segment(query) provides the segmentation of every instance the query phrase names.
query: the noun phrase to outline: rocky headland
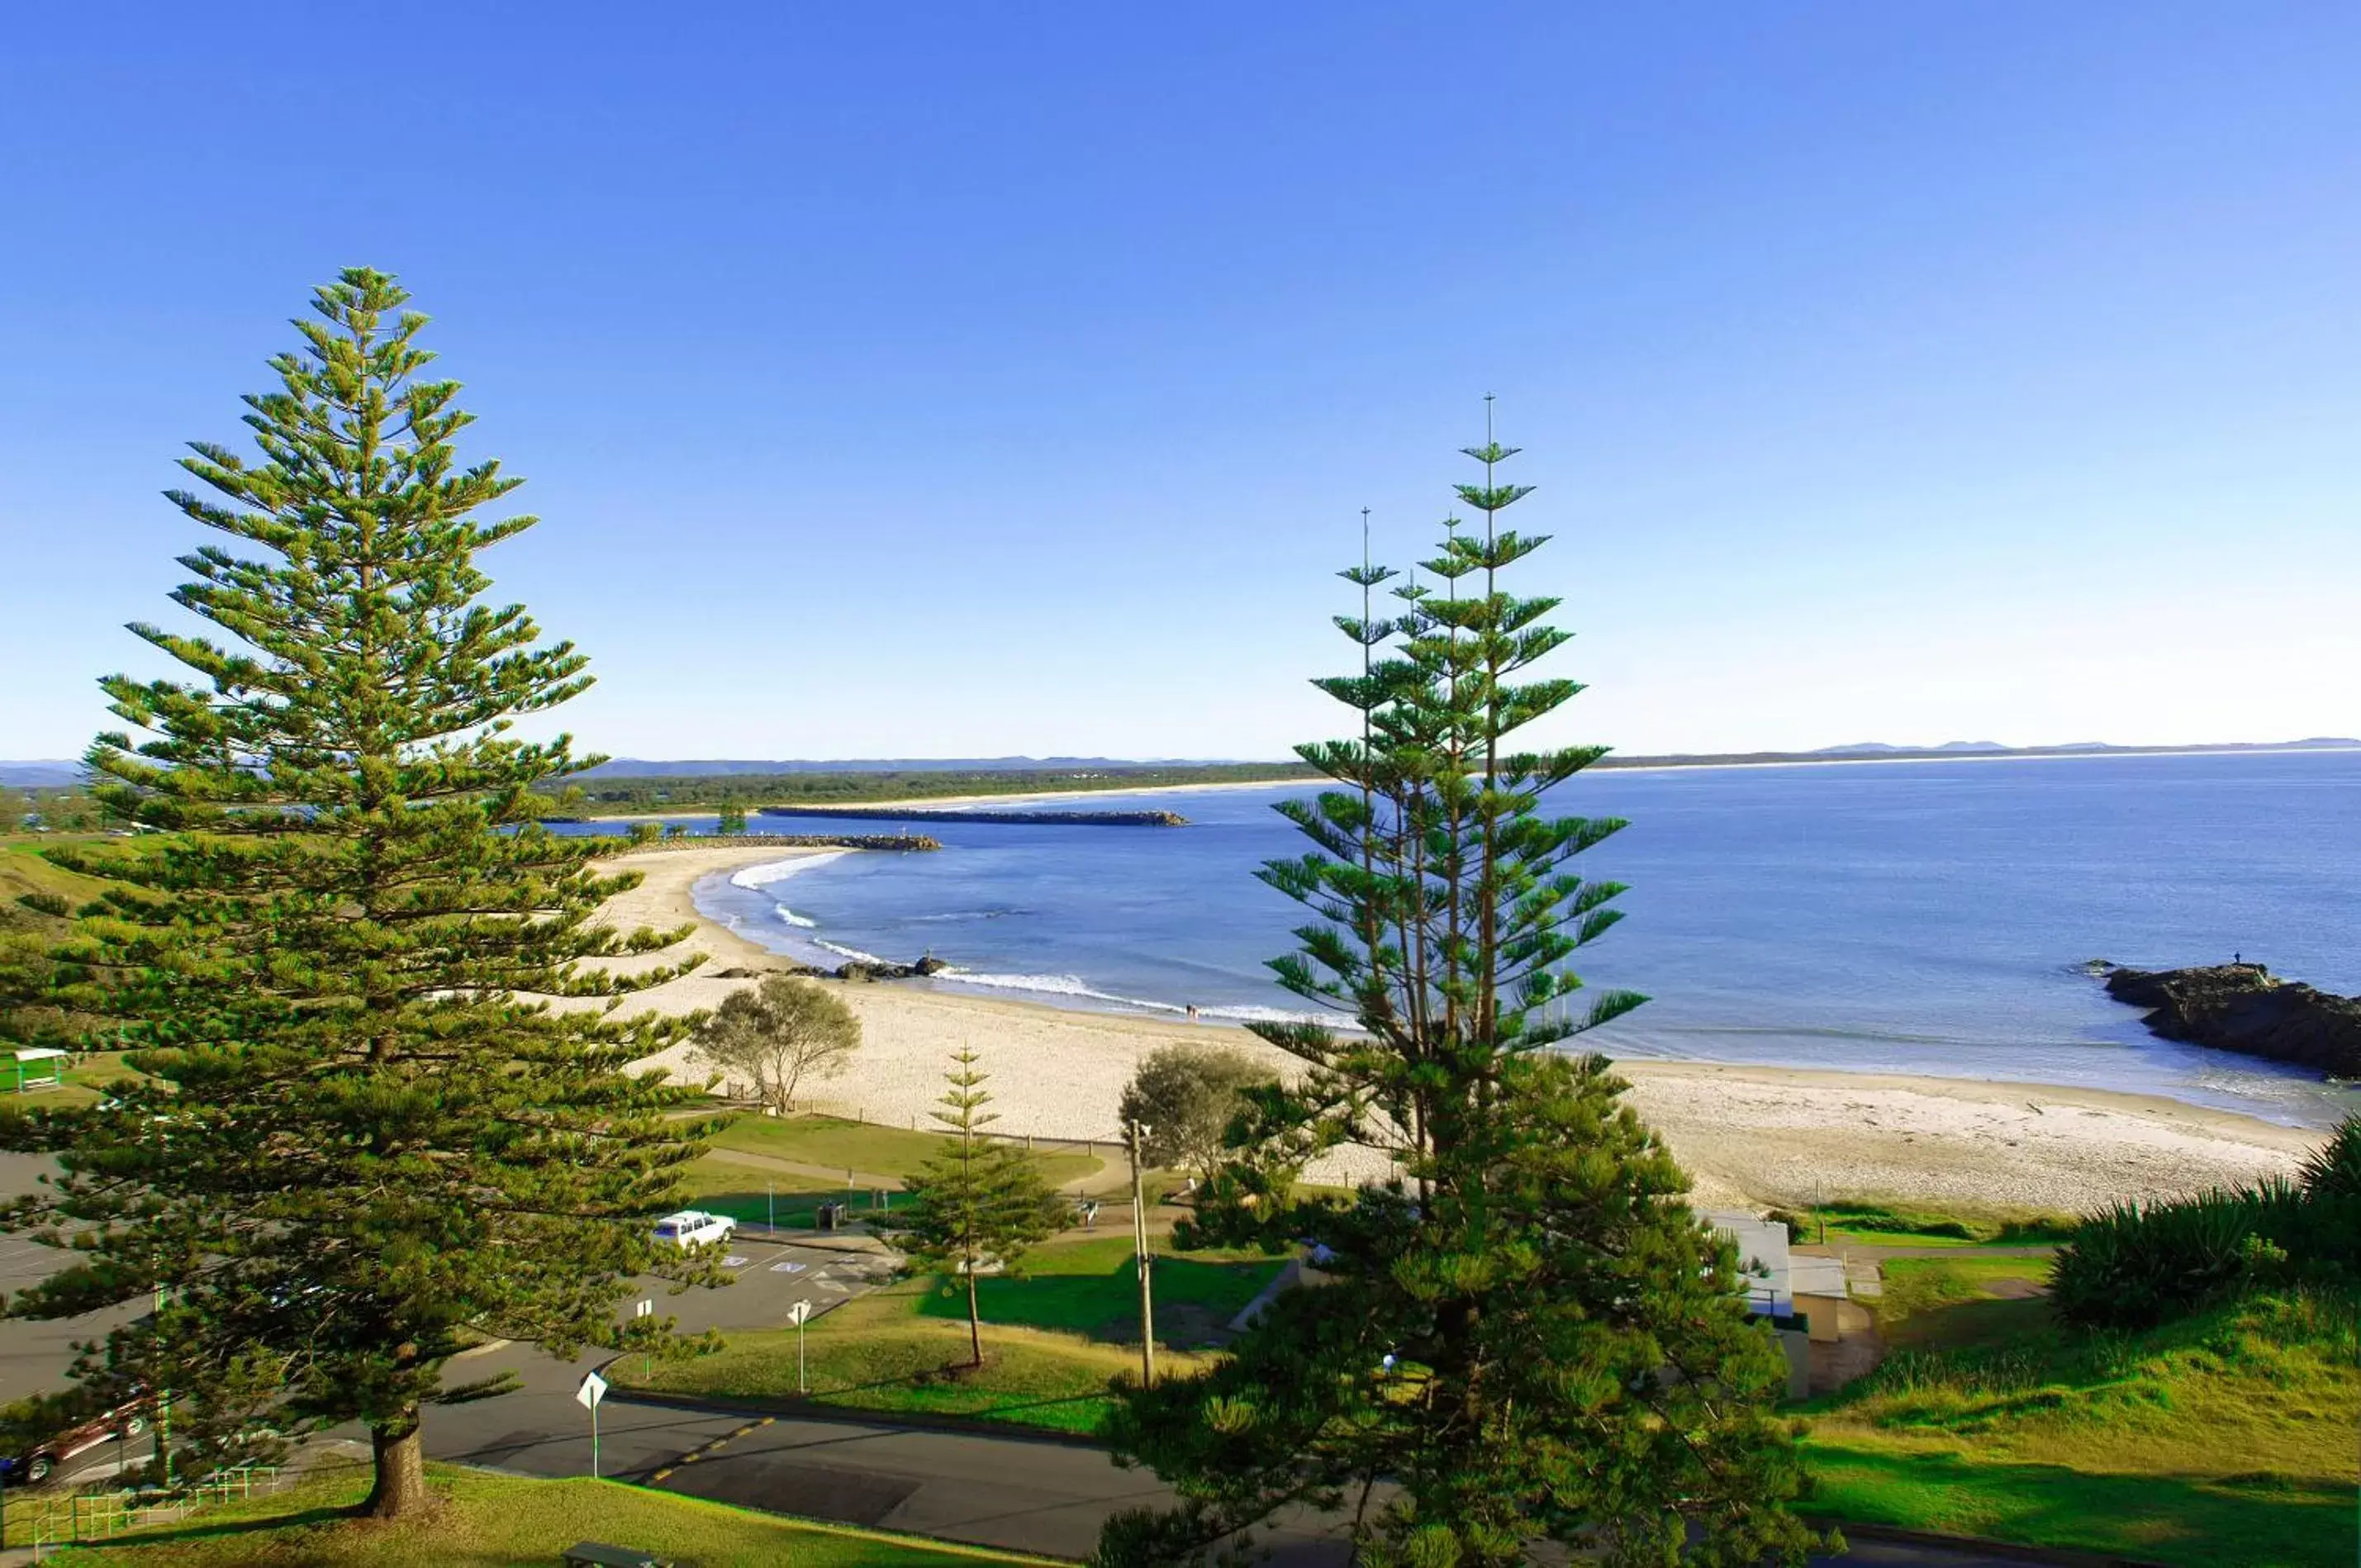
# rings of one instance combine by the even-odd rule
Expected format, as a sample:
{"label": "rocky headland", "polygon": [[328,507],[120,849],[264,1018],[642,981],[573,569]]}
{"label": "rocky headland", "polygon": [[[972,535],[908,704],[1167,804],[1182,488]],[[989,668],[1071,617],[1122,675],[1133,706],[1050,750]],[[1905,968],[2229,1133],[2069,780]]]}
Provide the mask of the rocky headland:
{"label": "rocky headland", "polygon": [[2261,963],[2235,963],[2147,972],[2108,964],[2097,965],[2111,997],[2147,1011],[2145,1024],[2163,1037],[2306,1067],[2339,1079],[2361,1079],[2361,998],[2341,996],[2273,976]]}

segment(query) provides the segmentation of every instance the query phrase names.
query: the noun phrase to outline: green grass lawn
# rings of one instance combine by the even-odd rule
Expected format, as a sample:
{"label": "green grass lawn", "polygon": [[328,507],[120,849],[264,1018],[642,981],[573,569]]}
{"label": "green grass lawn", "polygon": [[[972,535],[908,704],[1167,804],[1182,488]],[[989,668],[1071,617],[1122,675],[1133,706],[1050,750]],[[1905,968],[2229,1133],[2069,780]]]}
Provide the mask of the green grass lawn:
{"label": "green grass lawn", "polygon": [[[725,1157],[730,1151],[753,1153],[825,1168],[900,1178],[907,1177],[943,1147],[943,1135],[933,1132],[904,1130],[823,1116],[799,1116],[785,1119],[741,1113],[713,1139],[713,1148]],[[1093,1173],[1104,1164],[1085,1155],[1047,1151],[1035,1157],[1045,1180],[1055,1186]]]}
{"label": "green grass lawn", "polygon": [[[848,1190],[824,1179],[731,1160],[727,1154],[709,1154],[689,1164],[684,1174],[684,1205],[729,1215],[746,1224],[767,1224],[774,1217],[780,1227],[811,1228],[817,1226],[817,1208],[825,1201],[844,1202],[856,1220],[873,1212],[873,1193],[868,1190]],[[888,1207],[899,1207],[908,1202],[907,1193],[888,1192]]]}
{"label": "green grass lawn", "polygon": [[76,1548],[44,1560],[64,1568],[476,1568],[554,1564],[562,1550],[584,1539],[648,1551],[708,1568],[855,1568],[1033,1563],[1038,1559],[798,1520],[606,1481],[529,1479],[430,1465],[430,1482],[445,1503],[437,1518],[414,1525],[390,1526],[340,1516],[367,1492],[367,1471],[353,1468],[310,1481],[273,1497],[230,1504],[104,1546]]}
{"label": "green grass lawn", "polygon": [[1892,1265],[1880,1324],[1898,1346],[1875,1374],[1807,1408],[1806,1455],[1819,1488],[1812,1505],[1838,1518],[2122,1554],[2167,1563],[2266,1568],[2355,1561],[2356,1430],[2361,1430],[2361,1345],[2354,1299],[2306,1295],[2237,1302],[2142,1334],[2078,1334],[2049,1324],[2046,1301],[2007,1299],[1990,1293],[2027,1260],[1950,1258]]}
{"label": "green grass lawn", "polygon": [[1945,1258],[1894,1258],[1881,1265],[1884,1294],[1874,1301],[1880,1336],[1891,1350],[1925,1349],[2003,1342],[2020,1333],[2044,1332],[2051,1322],[2048,1299],[2033,1293],[2044,1288],[2049,1266],[2047,1257],[1980,1256],[1965,1251]]}
{"label": "green grass lawn", "polygon": [[[851,1409],[964,1415],[1070,1431],[1093,1432],[1109,1407],[1108,1380],[1137,1368],[1137,1283],[1126,1237],[1053,1242],[1029,1254],[1023,1277],[990,1277],[979,1282],[986,1364],[980,1372],[950,1371],[969,1352],[963,1292],[932,1277],[917,1277],[859,1298],[816,1321],[805,1345],[814,1401]],[[1158,1258],[1155,1274],[1160,1368],[1193,1368],[1201,1360],[1179,1347],[1202,1344],[1283,1266],[1277,1259],[1208,1254]],[[664,1391],[723,1397],[786,1398],[797,1391],[795,1331],[735,1332],[717,1354],[655,1368],[644,1380],[637,1367],[618,1366],[623,1380]]]}
{"label": "green grass lawn", "polygon": [[2074,1221],[2067,1216],[2003,1210],[1942,1212],[1863,1201],[1831,1201],[1784,1216],[1800,1230],[1803,1242],[1905,1247],[1960,1247],[2037,1245],[2060,1242],[2072,1233]]}

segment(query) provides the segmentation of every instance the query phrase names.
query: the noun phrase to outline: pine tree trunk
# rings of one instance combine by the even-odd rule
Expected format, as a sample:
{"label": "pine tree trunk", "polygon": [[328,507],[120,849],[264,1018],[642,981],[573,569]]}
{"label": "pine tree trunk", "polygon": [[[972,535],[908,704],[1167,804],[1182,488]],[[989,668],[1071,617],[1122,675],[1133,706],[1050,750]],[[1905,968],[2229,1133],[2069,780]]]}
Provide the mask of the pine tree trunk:
{"label": "pine tree trunk", "polygon": [[375,1469],[372,1489],[361,1510],[369,1517],[381,1519],[409,1519],[431,1512],[435,1503],[423,1475],[422,1431],[417,1409],[412,1406],[397,1419],[370,1429]]}
{"label": "pine tree trunk", "polygon": [[971,1256],[967,1272],[967,1293],[970,1316],[972,1357],[971,1365],[980,1368],[983,1364],[980,1342],[980,1312],[978,1303],[975,1260]]}

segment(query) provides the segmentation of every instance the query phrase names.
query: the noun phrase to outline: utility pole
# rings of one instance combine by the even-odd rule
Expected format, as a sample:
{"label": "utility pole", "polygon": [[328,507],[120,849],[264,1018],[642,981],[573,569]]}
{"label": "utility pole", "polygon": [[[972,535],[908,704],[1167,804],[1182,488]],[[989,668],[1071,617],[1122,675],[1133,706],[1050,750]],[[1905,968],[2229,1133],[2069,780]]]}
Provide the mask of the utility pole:
{"label": "utility pole", "polygon": [[1152,1387],[1155,1378],[1151,1281],[1152,1272],[1144,1191],[1144,1159],[1141,1141],[1148,1130],[1137,1121],[1128,1124],[1125,1129],[1131,1167],[1136,1256],[1140,1295],[1143,1387]]}

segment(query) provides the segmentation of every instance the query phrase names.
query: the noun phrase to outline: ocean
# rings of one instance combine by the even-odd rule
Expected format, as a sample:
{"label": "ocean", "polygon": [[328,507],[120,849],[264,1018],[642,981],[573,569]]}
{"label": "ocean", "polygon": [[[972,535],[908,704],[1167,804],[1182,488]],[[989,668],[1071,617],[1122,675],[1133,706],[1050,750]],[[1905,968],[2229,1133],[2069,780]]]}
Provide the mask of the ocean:
{"label": "ocean", "polygon": [[[1584,875],[1625,882],[1624,920],[1575,963],[1587,984],[1643,992],[1649,1003],[1586,1040],[1611,1055],[2046,1082],[2158,1094],[2310,1126],[2361,1107],[2361,1091],[2298,1070],[2156,1039],[2087,972],[2092,959],[2161,968],[2246,957],[2334,992],[2361,992],[2361,751],[1593,771],[1557,791],[1548,804],[1561,813],[1628,817],[1630,826],[1582,858]],[[1254,867],[1303,844],[1271,805],[1301,786],[1124,795],[1104,806],[1181,812],[1186,828],[983,825],[896,817],[944,842],[940,853],[851,853],[712,875],[695,889],[698,908],[760,945],[815,964],[935,955],[957,971],[927,983],[947,990],[1125,1012],[1238,1021],[1308,1010],[1272,981],[1263,962],[1289,949],[1301,910],[1256,880]],[[756,818],[755,827],[796,832],[883,831],[875,819]]]}

